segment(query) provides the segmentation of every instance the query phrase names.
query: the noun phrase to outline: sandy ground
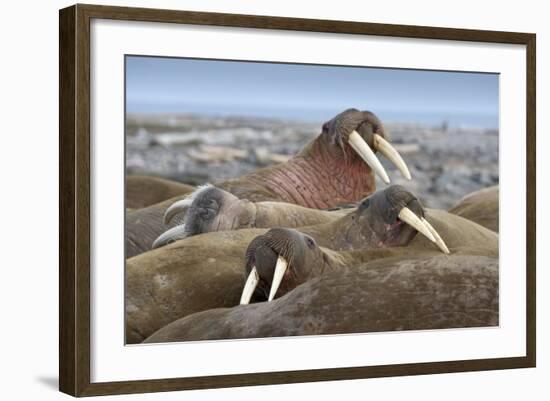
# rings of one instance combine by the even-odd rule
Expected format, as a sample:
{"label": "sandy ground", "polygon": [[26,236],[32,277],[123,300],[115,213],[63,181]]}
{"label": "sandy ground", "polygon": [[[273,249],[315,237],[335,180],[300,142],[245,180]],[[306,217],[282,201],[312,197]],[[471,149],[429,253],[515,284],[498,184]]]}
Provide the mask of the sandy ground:
{"label": "sandy ground", "polygon": [[[294,154],[319,133],[322,122],[314,123],[238,117],[204,117],[192,115],[129,115],[127,120],[126,163],[127,174],[145,174],[163,177],[194,185],[217,181],[237,176],[254,169],[282,161]],[[478,189],[497,184],[499,180],[498,157],[498,130],[454,128],[396,123],[385,123],[393,144],[397,147],[411,170],[412,181],[405,181],[393,166],[381,157],[393,184],[402,184],[415,193],[427,207],[448,208],[465,195]],[[379,189],[385,185],[378,180]]]}

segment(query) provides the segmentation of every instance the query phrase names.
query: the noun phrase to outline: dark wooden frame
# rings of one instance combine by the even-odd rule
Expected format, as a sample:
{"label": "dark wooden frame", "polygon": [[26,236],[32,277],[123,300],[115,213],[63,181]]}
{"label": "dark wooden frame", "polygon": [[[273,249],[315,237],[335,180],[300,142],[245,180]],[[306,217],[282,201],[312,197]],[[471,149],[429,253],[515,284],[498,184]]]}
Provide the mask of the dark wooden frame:
{"label": "dark wooden frame", "polygon": [[[74,396],[84,396],[240,386],[395,376],[532,367],[536,364],[536,264],[536,163],[535,159],[536,81],[536,34],[365,23],[354,22],[163,10],[87,5],[80,4],[59,10],[60,42],[60,95],[59,112],[60,134],[60,199],[59,206],[60,224],[59,363],[59,387],[61,391]],[[359,367],[291,371],[184,378],[91,383],[90,378],[90,102],[90,22],[92,18],[271,29],[354,34],[517,44],[526,45],[527,87],[527,241],[526,280],[527,286],[526,323],[526,356],[518,357]]]}

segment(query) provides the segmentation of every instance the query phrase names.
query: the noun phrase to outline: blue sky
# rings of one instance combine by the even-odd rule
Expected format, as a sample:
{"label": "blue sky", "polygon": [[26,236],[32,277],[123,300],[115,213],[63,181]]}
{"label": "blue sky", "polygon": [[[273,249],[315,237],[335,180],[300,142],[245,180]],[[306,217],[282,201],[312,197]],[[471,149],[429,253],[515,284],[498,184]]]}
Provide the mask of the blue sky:
{"label": "blue sky", "polygon": [[438,123],[447,119],[451,124],[494,127],[498,126],[498,103],[499,91],[498,75],[494,74],[387,69],[371,68],[227,61],[127,56],[126,63],[126,95],[128,112],[200,113],[210,115],[244,115],[299,119],[307,121],[323,121],[349,107],[371,110],[385,120]]}

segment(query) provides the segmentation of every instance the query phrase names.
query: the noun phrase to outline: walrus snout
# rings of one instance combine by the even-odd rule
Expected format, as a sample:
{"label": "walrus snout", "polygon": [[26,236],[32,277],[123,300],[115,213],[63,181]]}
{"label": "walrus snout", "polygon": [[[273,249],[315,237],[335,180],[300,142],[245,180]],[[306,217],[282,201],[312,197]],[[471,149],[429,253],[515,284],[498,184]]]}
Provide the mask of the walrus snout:
{"label": "walrus snout", "polygon": [[164,216],[164,224],[168,224],[177,216],[192,209],[206,211],[210,210],[215,211],[219,210],[221,204],[229,199],[237,199],[236,197],[228,192],[215,187],[210,184],[203,185],[182,200],[175,202],[166,209]]}
{"label": "walrus snout", "polygon": [[418,200],[416,196],[411,192],[401,185],[392,185],[387,187],[383,192],[387,200],[395,207],[404,207],[409,203],[414,200]]}
{"label": "walrus snout", "polygon": [[449,254],[450,252],[444,241],[435,229],[425,218],[424,209],[419,200],[402,186],[396,185],[389,188],[385,191],[386,199],[392,206],[393,212],[397,212],[397,220],[405,223],[412,227],[422,234],[439,247],[444,254]]}
{"label": "walrus snout", "polygon": [[353,131],[357,131],[368,146],[374,147],[374,133],[386,138],[385,130],[379,118],[373,113],[369,111],[361,111],[355,108],[349,108],[323,124],[323,132],[328,134],[332,138],[335,143],[348,140],[350,135]]}
{"label": "walrus snout", "polygon": [[264,296],[269,301],[273,300],[276,294],[282,295],[302,282],[307,275],[306,266],[307,252],[315,251],[318,247],[314,239],[309,236],[292,229],[280,228],[269,229],[266,234],[256,237],[249,245],[246,252],[246,281],[241,298],[241,304],[248,304],[252,296],[255,292]]}
{"label": "walrus snout", "polygon": [[401,185],[393,185],[366,198],[359,205],[357,213],[360,225],[375,233],[380,240],[380,246],[400,246],[405,245],[419,232],[439,247],[441,251],[447,254],[450,252],[442,238],[425,218],[424,208],[416,196]]}
{"label": "walrus snout", "polygon": [[373,113],[369,111],[361,111],[352,108],[344,111],[323,125],[323,134],[329,136],[330,142],[336,145],[346,154],[347,145],[353,149],[356,153],[386,184],[390,183],[389,176],[375,154],[378,151],[392,162],[400,171],[406,179],[411,180],[410,172],[406,164],[396,149],[388,142],[386,133],[379,118]]}

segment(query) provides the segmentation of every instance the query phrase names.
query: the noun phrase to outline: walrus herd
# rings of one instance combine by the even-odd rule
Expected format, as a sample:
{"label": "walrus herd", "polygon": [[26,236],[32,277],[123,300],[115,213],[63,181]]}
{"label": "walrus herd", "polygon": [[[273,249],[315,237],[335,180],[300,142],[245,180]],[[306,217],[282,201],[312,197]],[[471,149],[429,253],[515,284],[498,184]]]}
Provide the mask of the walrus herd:
{"label": "walrus herd", "polygon": [[125,331],[127,344],[204,340],[489,326],[499,325],[499,282],[498,187],[488,188],[466,196],[447,211],[424,207],[416,195],[400,185],[390,185],[376,192],[376,176],[388,185],[391,179],[375,154],[384,155],[407,180],[413,179],[405,162],[390,142],[379,118],[370,112],[348,109],[324,124],[320,134],[287,162],[268,167],[222,182],[195,187],[173,181],[144,176],[128,177],[126,192],[126,246]]}

